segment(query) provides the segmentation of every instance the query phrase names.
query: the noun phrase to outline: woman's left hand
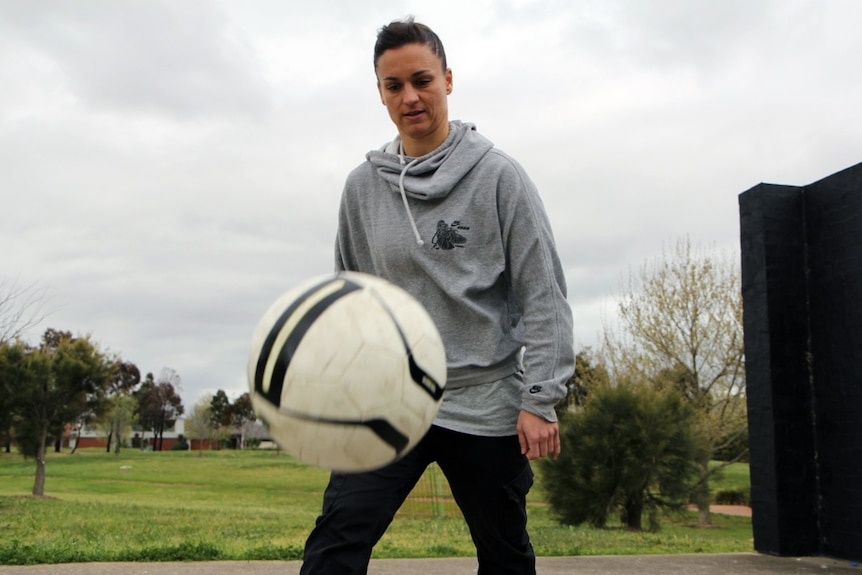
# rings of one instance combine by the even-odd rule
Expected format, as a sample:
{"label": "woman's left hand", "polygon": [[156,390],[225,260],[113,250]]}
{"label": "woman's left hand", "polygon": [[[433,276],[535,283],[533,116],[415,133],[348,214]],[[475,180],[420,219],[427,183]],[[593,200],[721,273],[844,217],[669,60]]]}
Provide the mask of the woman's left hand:
{"label": "woman's left hand", "polygon": [[532,460],[549,456],[553,459],[557,459],[561,450],[561,446],[558,423],[549,421],[535,414],[522,410],[519,415],[517,429],[522,453]]}

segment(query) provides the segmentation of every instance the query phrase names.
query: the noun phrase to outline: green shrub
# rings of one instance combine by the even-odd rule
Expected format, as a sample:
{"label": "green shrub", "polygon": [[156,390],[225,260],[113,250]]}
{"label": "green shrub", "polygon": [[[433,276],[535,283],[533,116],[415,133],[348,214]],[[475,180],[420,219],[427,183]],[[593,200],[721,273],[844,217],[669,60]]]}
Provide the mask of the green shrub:
{"label": "green shrub", "polygon": [[739,489],[733,489],[731,490],[721,490],[716,493],[714,499],[714,503],[721,505],[749,505],[750,495],[746,491]]}
{"label": "green shrub", "polygon": [[661,392],[644,385],[622,384],[595,390],[581,411],[560,419],[562,441],[566,447],[557,460],[539,460],[544,486],[552,512],[562,524],[575,525],[588,523],[596,527],[604,527],[611,515],[618,513],[627,527],[640,530],[646,512],[650,530],[658,529],[657,509],[680,509],[685,505],[696,470],[695,463],[704,446],[696,429],[696,411],[673,390]]}
{"label": "green shrub", "polygon": [[171,451],[185,451],[189,450],[189,446],[185,436],[181,434],[178,437],[178,442],[171,447]]}

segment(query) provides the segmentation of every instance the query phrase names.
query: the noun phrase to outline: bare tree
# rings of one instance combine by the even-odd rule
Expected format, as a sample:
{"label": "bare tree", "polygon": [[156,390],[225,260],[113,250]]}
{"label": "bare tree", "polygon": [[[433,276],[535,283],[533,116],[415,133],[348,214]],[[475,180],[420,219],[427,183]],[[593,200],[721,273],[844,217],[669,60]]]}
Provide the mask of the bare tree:
{"label": "bare tree", "polygon": [[211,411],[212,395],[205,393],[193,407],[185,423],[185,427],[186,435],[190,438],[190,443],[194,440],[198,440],[199,455],[202,455],[204,441],[211,443],[213,440],[218,441],[218,430],[213,425],[213,420]]}
{"label": "bare tree", "polygon": [[160,371],[156,383],[170,384],[177,393],[182,393],[182,379],[178,372],[174,369],[169,367],[163,367]]}
{"label": "bare tree", "polygon": [[114,445],[114,451],[115,455],[119,455],[122,447],[128,438],[131,429],[136,420],[135,414],[136,406],[135,398],[129,394],[122,394],[112,398],[112,406],[109,423]]}
{"label": "bare tree", "polygon": [[[738,258],[693,246],[688,237],[679,240],[657,259],[646,261],[636,272],[630,273],[623,283],[617,311],[618,323],[616,329],[606,322],[603,331],[602,355],[613,374],[639,373],[659,388],[675,386],[699,409],[709,448],[698,465],[699,481],[692,496],[699,510],[699,525],[711,525],[709,483],[710,477],[718,468],[710,466],[711,455],[731,445],[740,445],[739,439],[747,434],[740,274]],[[748,453],[743,441],[742,446],[725,464],[741,459]]]}
{"label": "bare tree", "polygon": [[43,307],[44,299],[44,290],[37,290],[35,284],[22,286],[15,282],[0,281],[0,345],[18,338],[25,332],[36,325],[44,319]]}

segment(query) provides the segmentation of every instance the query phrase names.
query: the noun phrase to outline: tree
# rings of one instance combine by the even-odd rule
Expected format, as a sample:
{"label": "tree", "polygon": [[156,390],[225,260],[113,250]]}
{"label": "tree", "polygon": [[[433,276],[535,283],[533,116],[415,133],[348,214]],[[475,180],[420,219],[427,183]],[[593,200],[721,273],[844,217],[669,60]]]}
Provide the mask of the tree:
{"label": "tree", "polygon": [[249,425],[256,421],[256,415],[254,411],[249,393],[247,392],[241,395],[235,400],[231,406],[231,419],[233,427],[240,433],[239,444],[239,449],[242,450],[245,446],[245,439]]}
{"label": "tree", "polygon": [[182,391],[182,379],[178,372],[174,369],[169,367],[163,367],[159,374],[159,376],[156,381],[160,383],[166,383],[171,385],[178,394]]}
{"label": "tree", "polygon": [[[238,446],[231,441],[230,447],[237,447],[244,450],[245,438],[251,424],[257,419],[252,406],[250,395],[246,392],[238,397],[232,403],[224,390],[218,390],[215,395],[206,395],[208,402],[206,412],[209,418],[207,433],[207,438],[216,439],[219,447],[225,440],[233,438],[237,433],[239,437]],[[199,432],[203,438],[203,426]]]}
{"label": "tree", "polygon": [[137,404],[134,397],[129,394],[120,394],[111,399],[112,404],[108,423],[114,446],[114,453],[118,456],[130,433],[132,427],[136,420],[136,412]]}
{"label": "tree", "polygon": [[98,412],[105,395],[110,369],[105,357],[88,337],[72,337],[70,333],[50,329],[45,332],[41,347],[33,348],[20,342],[5,346],[5,370],[15,390],[13,401],[14,409],[19,418],[16,433],[22,452],[36,459],[36,472],[33,489],[33,495],[43,495],[46,475],[45,466],[46,445],[51,437],[58,437],[67,423],[80,419],[82,414]]}
{"label": "tree", "polygon": [[[35,284],[21,286],[17,282],[0,281],[0,348],[19,339],[26,331],[40,322],[44,317],[42,313],[43,291],[35,289]],[[14,422],[12,399],[15,389],[9,389],[10,382],[9,375],[4,376],[0,372],[0,435],[6,452],[11,453],[13,420]]]}
{"label": "tree", "polygon": [[[36,364],[30,354],[31,348],[21,341],[0,343],[0,420],[3,426],[5,449],[7,453],[11,452],[11,448],[13,432],[13,424],[17,422],[20,434],[21,421],[18,414],[20,410],[19,395],[32,384],[31,380],[35,379],[40,371],[47,372],[47,367]],[[30,452],[36,452],[34,447]]]}
{"label": "tree", "polygon": [[222,441],[230,436],[232,423],[231,402],[227,395],[223,390],[219,389],[212,398],[209,410],[211,419],[211,428],[216,431],[219,448]]}
{"label": "tree", "polygon": [[205,393],[192,408],[188,418],[185,420],[185,427],[186,433],[190,440],[197,440],[199,447],[199,456],[202,455],[203,445],[204,441],[210,441],[217,438],[217,430],[214,429],[211,407],[213,396]]}
{"label": "tree", "polygon": [[159,396],[162,402],[162,416],[160,424],[158,428],[159,442],[159,450],[163,450],[163,437],[165,429],[173,426],[176,422],[177,418],[184,413],[184,407],[179,393],[182,388],[182,380],[178,372],[172,368],[168,367],[164,367],[160,372],[157,382],[157,386],[159,390]]}
{"label": "tree", "polygon": [[0,437],[2,437],[6,453],[11,453],[11,446],[12,428],[14,420],[13,404],[15,389],[13,382],[15,375],[15,366],[11,364],[9,354],[12,350],[12,345],[8,343],[0,343]]}
{"label": "tree", "polygon": [[561,421],[561,433],[565,448],[557,460],[545,459],[540,461],[544,485],[552,512],[563,523],[575,525],[587,522],[597,527],[605,526],[611,513],[618,512],[628,528],[641,530],[643,513],[649,513],[651,528],[658,529],[657,511],[661,509],[679,509],[686,503],[689,490],[696,477],[695,460],[703,444],[696,427],[696,411],[674,390],[660,392],[648,385],[625,381],[616,385],[596,388],[579,411],[565,416]]}
{"label": "tree", "polygon": [[141,450],[145,449],[147,444],[146,435],[147,430],[153,429],[156,424],[155,419],[157,413],[151,413],[148,408],[149,399],[147,396],[155,386],[154,374],[148,372],[137,390],[132,393],[136,403],[134,417],[142,431],[141,442]]}
{"label": "tree", "polygon": [[709,486],[710,475],[718,469],[710,466],[711,456],[727,445],[741,445],[741,451],[731,456],[728,463],[744,458],[747,454],[744,441],[739,440],[747,434],[745,402],[744,355],[742,328],[742,302],[738,262],[729,255],[703,250],[685,238],[678,241],[659,258],[647,261],[624,282],[618,308],[619,331],[605,324],[603,332],[602,355],[615,377],[619,374],[634,374],[653,383],[658,389],[673,387],[681,391],[690,403],[700,410],[709,446],[698,461],[699,479],[692,496],[699,509],[699,525],[711,525]]}
{"label": "tree", "polygon": [[20,286],[15,282],[1,281],[0,286],[0,345],[16,340],[26,332],[29,328],[33,327],[43,319],[42,309],[43,299],[43,292],[35,289],[35,284]]}
{"label": "tree", "polygon": [[575,360],[575,370],[567,385],[567,394],[563,401],[559,402],[555,408],[559,416],[583,407],[588,396],[596,389],[609,385],[609,378],[606,368],[601,364],[593,365],[594,361],[591,349],[586,348],[577,353]]}
{"label": "tree", "polygon": [[114,362],[108,390],[110,404],[103,422],[106,434],[106,452],[110,453],[113,442],[116,438],[115,454],[119,455],[124,437],[134,418],[135,404],[130,395],[140,383],[141,377],[139,368],[133,363],[118,359]]}
{"label": "tree", "polygon": [[154,381],[152,373],[148,373],[144,382],[135,394],[138,404],[137,414],[142,427],[153,431],[154,441],[154,450],[162,451],[163,446],[163,437],[165,429],[173,426],[177,418],[184,413],[182,401],[173,384],[168,381]]}

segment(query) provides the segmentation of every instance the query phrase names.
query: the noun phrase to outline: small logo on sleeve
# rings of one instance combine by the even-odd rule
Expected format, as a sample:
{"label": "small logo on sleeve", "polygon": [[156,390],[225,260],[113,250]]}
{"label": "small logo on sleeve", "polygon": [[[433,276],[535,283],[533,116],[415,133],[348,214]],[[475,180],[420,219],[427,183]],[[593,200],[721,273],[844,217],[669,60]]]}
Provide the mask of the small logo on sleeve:
{"label": "small logo on sleeve", "polygon": [[529,390],[530,395],[531,394],[535,394],[541,392],[543,388],[539,385],[533,385]]}

